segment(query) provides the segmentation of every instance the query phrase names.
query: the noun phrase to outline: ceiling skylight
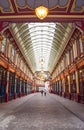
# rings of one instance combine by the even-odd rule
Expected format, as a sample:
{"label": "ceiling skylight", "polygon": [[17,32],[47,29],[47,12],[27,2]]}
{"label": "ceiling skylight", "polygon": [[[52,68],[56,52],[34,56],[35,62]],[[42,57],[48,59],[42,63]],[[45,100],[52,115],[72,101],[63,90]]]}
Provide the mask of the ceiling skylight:
{"label": "ceiling skylight", "polygon": [[36,67],[36,71],[40,71],[42,66],[40,64],[40,59],[44,59],[43,70],[47,71],[49,58],[50,56],[51,49],[53,41],[54,34],[55,30],[56,23],[29,23],[28,26],[30,34],[32,44],[33,48],[34,55],[35,57]]}

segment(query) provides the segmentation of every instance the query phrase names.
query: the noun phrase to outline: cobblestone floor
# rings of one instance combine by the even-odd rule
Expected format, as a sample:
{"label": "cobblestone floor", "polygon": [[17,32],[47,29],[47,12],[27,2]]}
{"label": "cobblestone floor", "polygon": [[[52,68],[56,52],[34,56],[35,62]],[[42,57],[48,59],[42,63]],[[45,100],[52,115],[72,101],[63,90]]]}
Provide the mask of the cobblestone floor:
{"label": "cobblestone floor", "polygon": [[80,104],[73,101],[71,101],[55,95],[53,94],[48,94],[48,92],[46,96],[41,96],[41,94],[40,93],[36,93],[20,98],[19,98],[10,102],[2,104],[0,104],[0,130],[84,130],[84,104]]}

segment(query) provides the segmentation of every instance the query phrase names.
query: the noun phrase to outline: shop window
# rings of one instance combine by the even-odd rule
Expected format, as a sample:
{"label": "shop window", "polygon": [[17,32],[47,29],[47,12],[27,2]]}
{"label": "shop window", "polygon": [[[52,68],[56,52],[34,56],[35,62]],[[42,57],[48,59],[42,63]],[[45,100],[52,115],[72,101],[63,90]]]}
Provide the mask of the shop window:
{"label": "shop window", "polygon": [[17,78],[16,81],[16,93],[19,94],[20,88],[20,78]]}
{"label": "shop window", "polygon": [[5,67],[4,69],[1,65],[0,68],[0,97],[2,97],[6,95],[6,90],[7,78],[7,71],[5,69]]}
{"label": "shop window", "polygon": [[59,93],[59,81],[57,81],[56,84],[56,92]]}
{"label": "shop window", "polygon": [[68,93],[69,92],[69,88],[68,79],[68,75],[65,79],[65,92]]}
{"label": "shop window", "polygon": [[74,60],[77,56],[77,48],[76,44],[77,46],[76,41],[75,39],[73,46],[73,48],[74,52],[73,50]]}
{"label": "shop window", "polygon": [[71,89],[71,93],[76,93],[76,81],[75,72],[71,74],[70,75],[70,83]]}
{"label": "shop window", "polygon": [[80,90],[80,94],[84,95],[84,66],[83,68],[79,70],[79,84]]}
{"label": "shop window", "polygon": [[62,92],[62,80],[59,80],[59,92]]}
{"label": "shop window", "polygon": [[79,85],[80,97],[80,102],[83,103],[84,103],[84,65],[79,71]]}
{"label": "shop window", "polygon": [[10,72],[9,75],[9,87],[8,92],[9,90],[10,97],[14,95],[15,82],[15,73]]}
{"label": "shop window", "polygon": [[65,82],[63,78],[62,81],[62,92],[64,92]]}
{"label": "shop window", "polygon": [[21,93],[24,94],[24,82],[25,81],[21,80]]}
{"label": "shop window", "polygon": [[27,93],[27,81],[25,81],[25,93]]}
{"label": "shop window", "polygon": [[71,48],[70,53],[70,63],[74,62],[73,61],[73,48]]}

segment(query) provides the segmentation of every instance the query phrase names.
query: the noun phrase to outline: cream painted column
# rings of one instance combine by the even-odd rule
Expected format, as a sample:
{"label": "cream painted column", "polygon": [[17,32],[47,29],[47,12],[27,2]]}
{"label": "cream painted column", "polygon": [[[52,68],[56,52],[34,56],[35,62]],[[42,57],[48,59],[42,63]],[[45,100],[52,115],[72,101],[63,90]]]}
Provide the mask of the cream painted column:
{"label": "cream painted column", "polygon": [[68,80],[69,90],[69,94],[68,95],[70,100],[71,98],[71,91],[70,80],[70,75],[68,75]]}
{"label": "cream painted column", "polygon": [[15,65],[17,65],[17,52],[15,50],[15,54],[14,61]]}
{"label": "cream painted column", "polygon": [[7,37],[6,39],[6,44],[5,51],[5,55],[8,59],[8,55],[9,43]]}
{"label": "cream painted column", "polygon": [[79,94],[79,81],[78,74],[78,70],[75,71],[76,79],[76,84],[77,94]]}
{"label": "cream painted column", "polygon": [[8,52],[8,57],[10,60],[11,56],[11,48],[12,46],[9,42],[8,45],[9,43]]}
{"label": "cream painted column", "polygon": [[70,75],[68,75],[68,81],[69,89],[69,93],[71,93],[70,81]]}

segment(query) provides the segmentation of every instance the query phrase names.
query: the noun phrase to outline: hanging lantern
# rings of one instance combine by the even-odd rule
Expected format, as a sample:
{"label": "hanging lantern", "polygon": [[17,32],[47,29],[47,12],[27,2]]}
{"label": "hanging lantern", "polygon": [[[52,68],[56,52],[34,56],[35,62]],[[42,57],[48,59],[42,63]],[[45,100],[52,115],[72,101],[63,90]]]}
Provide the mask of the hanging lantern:
{"label": "hanging lantern", "polygon": [[43,57],[41,60],[40,58],[40,64],[43,65],[45,61],[44,61]]}
{"label": "hanging lantern", "polygon": [[35,9],[35,13],[38,18],[42,20],[43,19],[47,17],[48,13],[48,8],[47,8],[43,6],[40,6]]}

